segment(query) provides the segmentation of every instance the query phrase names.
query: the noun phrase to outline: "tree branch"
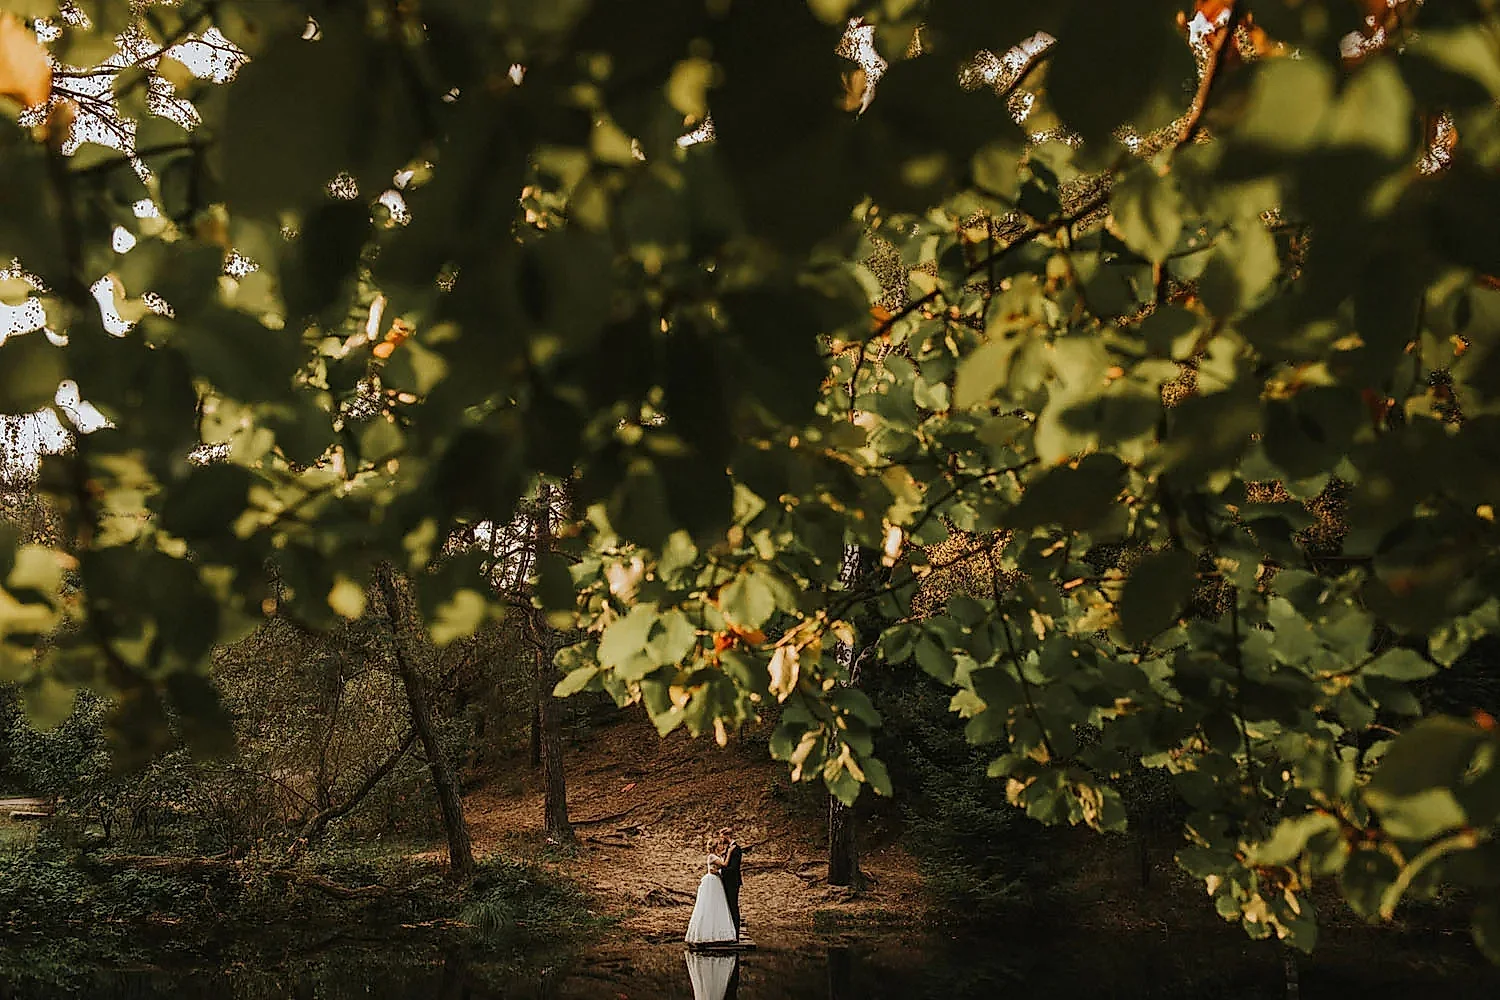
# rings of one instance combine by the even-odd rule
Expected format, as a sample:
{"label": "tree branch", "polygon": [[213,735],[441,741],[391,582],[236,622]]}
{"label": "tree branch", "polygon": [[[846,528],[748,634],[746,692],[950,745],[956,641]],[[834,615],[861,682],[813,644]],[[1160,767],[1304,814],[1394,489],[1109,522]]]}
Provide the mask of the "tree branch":
{"label": "tree branch", "polygon": [[1179,130],[1174,149],[1178,149],[1195,140],[1201,130],[1202,119],[1224,64],[1224,54],[1229,45],[1234,45],[1242,14],[1238,4],[1231,1],[1225,25],[1216,35],[1209,47],[1207,61],[1192,104]]}

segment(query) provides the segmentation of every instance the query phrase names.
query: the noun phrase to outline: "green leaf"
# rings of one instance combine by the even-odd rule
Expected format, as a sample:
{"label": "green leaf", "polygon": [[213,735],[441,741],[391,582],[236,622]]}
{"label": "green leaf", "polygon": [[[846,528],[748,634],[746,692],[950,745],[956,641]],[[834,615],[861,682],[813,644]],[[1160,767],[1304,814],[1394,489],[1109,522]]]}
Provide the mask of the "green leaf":
{"label": "green leaf", "polygon": [[914,651],[917,662],[921,669],[944,684],[953,684],[955,676],[956,661],[952,652],[931,633],[924,631],[915,643]]}
{"label": "green leaf", "polygon": [[161,508],[161,526],[165,531],[191,542],[217,537],[223,530],[227,518],[232,518],[245,509],[251,482],[251,472],[239,466],[223,463],[194,467],[183,480],[166,493]]}
{"label": "green leaf", "polygon": [[685,659],[697,646],[698,632],[686,615],[674,608],[661,613],[656,622],[647,648],[654,660],[661,665],[674,665]]}
{"label": "green leaf", "polygon": [[1130,123],[1143,133],[1169,122],[1190,103],[1188,86],[1196,74],[1191,49],[1174,24],[1175,4],[1161,0],[1149,0],[1143,3],[1073,4],[1060,31],[1048,72],[1047,82],[1049,103],[1065,124],[1089,142],[1104,143],[1119,126]]}
{"label": "green leaf", "polygon": [[1017,341],[1010,337],[1000,337],[986,342],[961,362],[958,369],[953,396],[953,405],[961,410],[986,402],[1000,386],[1004,385],[1008,377],[1010,360],[1018,345]]}
{"label": "green leaf", "polygon": [[830,702],[834,707],[851,715],[869,727],[879,727],[882,723],[882,717],[866,693],[856,688],[848,687],[841,687],[831,694]]}
{"label": "green leaf", "polygon": [[764,572],[757,567],[742,573],[720,592],[720,607],[729,621],[746,629],[757,629],[769,619],[777,607],[776,594]]}
{"label": "green leaf", "polygon": [[244,313],[217,307],[205,310],[189,321],[173,323],[171,342],[185,354],[196,372],[230,397],[247,402],[258,402],[290,399],[292,394],[292,376],[302,360],[301,346],[289,330],[272,330]]}
{"label": "green leaf", "polygon": [[0,344],[0,414],[26,414],[53,403],[60,382],[66,377],[65,354],[49,342],[44,334],[40,331],[7,337]]}
{"label": "green leaf", "polygon": [[549,610],[571,610],[576,602],[570,561],[558,552],[542,552],[537,556],[535,575],[535,596],[542,607]]}
{"label": "green leaf", "polygon": [[1284,819],[1276,826],[1270,838],[1254,847],[1252,851],[1253,863],[1259,865],[1287,865],[1295,861],[1302,853],[1310,839],[1322,832],[1339,829],[1337,818],[1327,812],[1315,812]]}
{"label": "green leaf", "polygon": [[864,757],[860,762],[865,774],[866,781],[877,794],[886,797],[893,795],[893,787],[887,767],[880,759],[873,757]]}
{"label": "green leaf", "polygon": [[608,668],[620,667],[646,650],[650,633],[658,618],[658,609],[652,602],[634,605],[623,618],[616,619],[604,629],[599,645],[599,659],[601,666]]}
{"label": "green leaf", "polygon": [[1445,832],[1464,826],[1467,821],[1465,813],[1451,790],[1444,788],[1430,788],[1411,796],[1398,799],[1380,799],[1378,808],[1382,829],[1396,839],[1427,840]]}
{"label": "green leaf", "polygon": [[554,697],[565,698],[585,690],[599,673],[598,668],[590,665],[567,672],[555,685],[552,693]]}
{"label": "green leaf", "polygon": [[1213,315],[1220,317],[1233,316],[1255,305],[1270,287],[1280,271],[1280,260],[1274,237],[1256,217],[1239,221],[1216,236],[1213,249],[1199,281],[1199,291],[1204,304]]}
{"label": "green leaf", "polygon": [[1047,470],[1028,484],[1021,500],[1006,519],[1011,527],[1022,530],[1053,524],[1070,529],[1086,529],[1100,522],[1114,507],[1115,499],[1123,485],[1124,467],[1117,457],[1100,453],[1087,455],[1076,467],[1062,466]]}
{"label": "green leaf", "polygon": [[974,154],[971,169],[975,185],[983,192],[994,195],[1013,203],[1019,195],[1021,182],[1020,163],[1020,151],[1007,144],[992,143],[983,147]]}
{"label": "green leaf", "polygon": [[290,317],[316,315],[349,295],[362,248],[370,234],[370,212],[363,198],[350,201],[324,201],[305,215],[298,237],[285,246],[286,260],[281,269],[284,299]]}
{"label": "green leaf", "polygon": [[278,29],[238,74],[227,90],[221,142],[214,147],[231,210],[273,219],[278,210],[312,203],[325,197],[325,187],[339,172],[350,171],[366,199],[375,197],[410,158],[421,131],[408,76],[395,69],[411,56],[390,43],[368,38],[362,13],[341,10],[320,13],[318,40],[303,40],[301,26]]}
{"label": "green leaf", "polygon": [[1397,647],[1383,653],[1364,669],[1363,674],[1385,677],[1400,681],[1411,681],[1424,679],[1437,673],[1439,667],[1415,651],[1405,647]]}
{"label": "green leaf", "polygon": [[77,692],[73,687],[62,684],[50,677],[43,676],[21,687],[20,693],[27,716],[35,727],[43,730],[52,729],[64,721],[72,711],[75,703]]}
{"label": "green leaf", "polygon": [[26,544],[15,551],[13,564],[5,580],[5,587],[13,595],[26,600],[33,596],[52,603],[63,582],[63,574],[58,553],[42,545]]}
{"label": "green leaf", "polygon": [[1433,788],[1453,788],[1459,784],[1484,736],[1477,726],[1452,717],[1438,716],[1421,721],[1398,737],[1387,750],[1367,788],[1367,795],[1377,807],[1423,793]]}
{"label": "green leaf", "polygon": [[1128,641],[1134,644],[1146,641],[1173,625],[1181,614],[1196,582],[1196,558],[1189,551],[1174,548],[1145,557],[1137,565],[1124,586],[1119,608],[1122,629]]}
{"label": "green leaf", "polygon": [[1412,98],[1393,59],[1372,59],[1364,62],[1345,85],[1339,96],[1331,117],[1329,138],[1332,144],[1368,148],[1390,159],[1401,157],[1409,151],[1415,134]]}
{"label": "green leaf", "polygon": [[1139,329],[1153,355],[1178,359],[1189,357],[1192,345],[1196,343],[1198,331],[1204,326],[1204,316],[1180,306],[1168,304],[1157,308],[1139,324]]}
{"label": "green leaf", "polygon": [[1300,151],[1314,145],[1322,131],[1324,119],[1333,104],[1334,73],[1326,64],[1308,52],[1295,59],[1265,59],[1251,66],[1254,74],[1246,107],[1231,131],[1235,140],[1246,145],[1284,152]]}
{"label": "green leaf", "polygon": [[1355,912],[1368,918],[1377,915],[1386,893],[1399,876],[1399,869],[1395,861],[1388,855],[1374,848],[1363,848],[1353,853],[1341,872],[1340,881],[1343,894]]}
{"label": "green leaf", "polygon": [[1144,164],[1129,171],[1111,191],[1110,205],[1115,227],[1126,244],[1154,264],[1164,261],[1176,244],[1184,223],[1180,196],[1170,175],[1161,176]]}

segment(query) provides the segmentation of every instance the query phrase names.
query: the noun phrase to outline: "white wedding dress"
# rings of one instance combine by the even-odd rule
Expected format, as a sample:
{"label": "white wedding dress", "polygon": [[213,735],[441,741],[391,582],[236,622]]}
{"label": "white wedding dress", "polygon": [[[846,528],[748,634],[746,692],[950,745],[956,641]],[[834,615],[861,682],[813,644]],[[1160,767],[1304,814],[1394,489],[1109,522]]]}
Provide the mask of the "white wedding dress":
{"label": "white wedding dress", "polygon": [[736,942],[738,937],[720,876],[710,871],[701,879],[693,912],[687,929],[685,941],[690,945],[731,944]]}
{"label": "white wedding dress", "polygon": [[738,960],[738,955],[704,955],[687,952],[685,956],[694,1000],[725,1000]]}

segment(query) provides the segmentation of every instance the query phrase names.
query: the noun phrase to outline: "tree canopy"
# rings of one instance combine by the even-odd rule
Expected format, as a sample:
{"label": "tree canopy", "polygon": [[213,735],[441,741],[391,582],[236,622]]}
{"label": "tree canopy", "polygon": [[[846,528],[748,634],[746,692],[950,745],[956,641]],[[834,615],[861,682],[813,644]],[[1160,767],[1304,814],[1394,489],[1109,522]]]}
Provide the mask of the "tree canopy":
{"label": "tree canopy", "polygon": [[[47,331],[12,334],[0,355],[0,411],[52,408],[64,378],[109,422],[42,463],[37,482],[58,511],[58,542],[0,548],[0,678],[20,683],[34,714],[60,718],[81,686],[113,696],[118,740],[150,747],[172,714],[206,745],[224,728],[203,671],[214,646],[244,635],[273,606],[315,627],[360,614],[371,569],[383,559],[410,573],[433,643],[451,643],[499,611],[484,546],[453,543],[510,522],[538,475],[567,480],[578,519],[533,566],[539,603],[588,637],[559,653],[560,695],[596,686],[645,706],[660,728],[718,735],[776,711],[772,752],[843,799],[892,789],[870,735],[880,720],[834,647],[869,646],[947,682],[973,742],[996,747],[990,772],[1032,817],[1115,830],[1125,819],[1110,780],[1137,762],[1167,770],[1192,811],[1179,861],[1251,935],[1313,944],[1312,879],[1334,876],[1354,909],[1373,918],[1446,882],[1492,890],[1474,911],[1477,941],[1500,959],[1500,730],[1491,716],[1428,716],[1412,691],[1500,623],[1500,426],[1500,8],[1492,1],[1170,0],[667,0],[650,6],[569,0],[344,2],[5,0],[0,28],[0,242],[6,304],[40,299]],[[888,572],[876,588],[839,579],[846,545],[880,552]]]}

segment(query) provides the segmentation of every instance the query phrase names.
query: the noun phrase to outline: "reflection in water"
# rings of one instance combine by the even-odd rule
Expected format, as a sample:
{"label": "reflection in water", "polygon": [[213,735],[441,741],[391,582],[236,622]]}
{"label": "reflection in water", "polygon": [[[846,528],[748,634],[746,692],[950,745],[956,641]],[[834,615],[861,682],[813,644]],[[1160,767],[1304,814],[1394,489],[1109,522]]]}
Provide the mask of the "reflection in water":
{"label": "reflection in water", "polygon": [[722,955],[703,954],[687,951],[684,955],[693,992],[694,1000],[735,1000],[738,992],[739,970],[739,955]]}
{"label": "reflection in water", "polygon": [[[335,949],[305,958],[253,953],[215,957],[198,967],[109,969],[40,949],[32,955],[0,941],[0,1000],[434,1000],[739,1000],[913,1000],[1052,1000],[1085,983],[1095,1000],[1288,1000],[1286,976],[1281,953],[1246,940],[1235,927],[1227,933],[1193,935],[1067,934],[954,939],[848,935],[836,940],[783,942],[748,955],[687,953],[680,944],[604,941],[585,952],[521,955],[380,944]],[[1440,990],[1445,1000],[1500,999],[1500,971],[1444,939],[1385,936],[1379,951],[1330,935],[1329,947],[1299,964],[1298,987],[1302,1000],[1341,1000],[1350,996],[1422,996]]]}
{"label": "reflection in water", "polygon": [[844,946],[829,947],[827,954],[828,1000],[852,1000],[853,961],[849,948]]}

